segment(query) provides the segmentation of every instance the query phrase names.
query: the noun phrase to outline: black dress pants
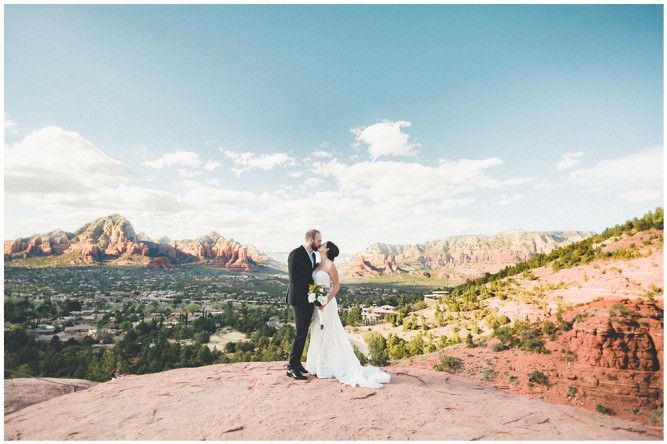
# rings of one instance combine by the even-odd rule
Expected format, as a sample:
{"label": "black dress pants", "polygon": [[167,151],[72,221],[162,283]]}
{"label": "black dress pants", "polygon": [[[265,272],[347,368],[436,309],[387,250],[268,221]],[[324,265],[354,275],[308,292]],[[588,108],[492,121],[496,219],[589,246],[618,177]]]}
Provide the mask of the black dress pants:
{"label": "black dress pants", "polygon": [[300,360],[304,349],[309,327],[311,322],[313,311],[313,304],[308,303],[301,305],[292,305],[296,328],[296,334],[291,349],[288,365],[288,369],[298,368],[302,365]]}

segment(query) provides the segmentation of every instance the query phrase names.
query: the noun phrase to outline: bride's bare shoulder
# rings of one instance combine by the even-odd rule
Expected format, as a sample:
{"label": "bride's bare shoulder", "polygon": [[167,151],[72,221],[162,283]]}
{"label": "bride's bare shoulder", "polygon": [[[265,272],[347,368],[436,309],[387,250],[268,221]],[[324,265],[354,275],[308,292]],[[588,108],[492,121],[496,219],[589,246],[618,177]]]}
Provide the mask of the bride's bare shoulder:
{"label": "bride's bare shoulder", "polygon": [[337,270],[333,262],[329,262],[325,264],[324,264],[322,268],[322,269],[328,273],[331,273],[331,271]]}
{"label": "bride's bare shoulder", "polygon": [[331,263],[327,264],[328,265],[327,269],[327,273],[333,278],[338,276],[338,274],[336,266],[335,266],[332,261]]}

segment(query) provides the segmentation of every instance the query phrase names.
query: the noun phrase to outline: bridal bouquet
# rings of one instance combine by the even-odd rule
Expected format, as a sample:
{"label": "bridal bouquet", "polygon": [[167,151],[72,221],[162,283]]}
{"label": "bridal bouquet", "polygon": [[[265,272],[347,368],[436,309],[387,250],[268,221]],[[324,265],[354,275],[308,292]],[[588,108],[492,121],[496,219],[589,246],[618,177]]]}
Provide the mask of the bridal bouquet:
{"label": "bridal bouquet", "polygon": [[326,290],[321,286],[317,284],[309,285],[308,302],[313,303],[319,307],[323,307],[327,303],[327,299]]}
{"label": "bridal bouquet", "polygon": [[[317,284],[309,285],[308,301],[315,304],[318,307],[323,307],[327,303],[327,299],[326,290],[321,286]],[[320,323],[320,328],[324,330],[324,325]]]}

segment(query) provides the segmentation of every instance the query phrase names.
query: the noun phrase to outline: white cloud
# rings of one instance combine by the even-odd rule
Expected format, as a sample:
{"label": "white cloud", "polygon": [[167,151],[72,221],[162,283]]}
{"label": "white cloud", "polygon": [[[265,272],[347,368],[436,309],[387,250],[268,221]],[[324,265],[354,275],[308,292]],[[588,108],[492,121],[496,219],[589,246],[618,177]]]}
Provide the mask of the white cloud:
{"label": "white cloud", "polygon": [[[65,172],[52,180],[57,184],[45,195],[22,195],[20,201],[41,214],[71,214],[84,223],[107,214],[118,213],[128,217],[136,229],[154,237],[167,235],[173,239],[193,238],[214,230],[225,236],[256,245],[262,249],[280,251],[300,243],[306,229],[313,227],[322,229],[325,238],[335,240],[344,251],[352,252],[378,241],[404,243],[420,242],[455,234],[488,231],[494,228],[471,217],[479,197],[472,193],[482,189],[499,190],[494,195],[506,192],[505,199],[514,199],[511,188],[534,180],[529,177],[498,177],[493,174],[494,168],[505,164],[500,158],[441,160],[431,162],[375,160],[343,162],[325,154],[324,149],[313,154],[309,169],[318,171],[317,175],[295,168],[286,169],[283,182],[271,183],[269,192],[256,191],[258,187],[242,180],[230,180],[232,189],[221,188],[220,182],[228,183],[220,175],[205,173],[221,166],[215,159],[204,162],[194,153],[179,151],[167,154],[147,165],[157,169],[172,166],[181,176],[156,179],[150,186],[158,188],[160,183],[178,186],[175,192],[146,188],[146,179],[137,179],[131,187],[129,183],[134,177],[127,167],[97,151],[102,166],[93,169],[109,174],[98,182],[91,180],[84,187],[78,177],[86,177],[84,167],[69,169],[68,164],[86,156],[77,155],[52,170]],[[240,153],[221,149],[236,173],[253,170],[267,171],[275,168],[296,165],[295,160],[283,153],[270,154]],[[345,246],[345,239],[353,239],[354,246]],[[458,217],[457,213],[466,213],[468,217]],[[88,150],[97,150],[81,143]],[[47,223],[46,231],[54,228]]]}
{"label": "white cloud", "polygon": [[366,127],[355,128],[350,131],[355,134],[355,139],[368,145],[368,151],[373,161],[381,156],[412,156],[416,155],[414,148],[421,145],[417,143],[408,143],[409,135],[401,132],[401,128],[411,126],[410,122],[403,121],[391,122],[389,120]]}
{"label": "white cloud", "polygon": [[186,180],[183,180],[182,184],[185,188],[189,188],[190,189],[200,187],[202,184],[200,182],[188,179],[184,179]]}
{"label": "white cloud", "polygon": [[654,201],[660,199],[662,195],[662,191],[655,189],[639,189],[635,190],[626,192],[619,194],[618,198],[619,197],[624,200],[633,203],[644,203]]}
{"label": "white cloud", "polygon": [[558,186],[549,183],[545,181],[541,181],[541,182],[535,184],[534,187],[536,189],[553,189],[557,187]]}
{"label": "white cloud", "polygon": [[569,181],[595,188],[621,187],[626,189],[647,188],[661,188],[663,184],[663,148],[655,148],[618,158],[603,160],[592,168],[575,170],[569,174]]}
{"label": "white cloud", "polygon": [[[489,231],[492,227],[492,224],[462,217],[453,217],[445,213],[437,211],[436,205],[424,204],[415,204],[408,206],[376,205],[357,204],[345,214],[358,228],[360,232],[366,233],[366,239],[361,238],[358,242],[368,245],[372,242],[401,243],[415,243],[438,239],[452,235]],[[346,233],[346,238],[350,235]]]}
{"label": "white cloud", "polygon": [[309,187],[313,187],[321,183],[325,183],[324,182],[322,179],[316,178],[310,178],[304,181],[305,186]]}
{"label": "white cloud", "polygon": [[210,160],[205,164],[204,169],[207,171],[214,171],[214,170],[222,165],[221,163],[213,160]]}
{"label": "white cloud", "polygon": [[233,160],[236,167],[232,169],[238,176],[239,174],[256,169],[267,171],[279,166],[292,166],[296,165],[295,160],[284,153],[264,154],[257,155],[251,152],[241,153],[237,153],[233,151],[220,149],[226,156]]}
{"label": "white cloud", "polygon": [[581,158],[584,154],[583,150],[573,153],[566,153],[563,157],[558,163],[556,167],[558,171],[562,171],[562,170],[571,168],[577,165],[581,162]]}
{"label": "white cloud", "polygon": [[317,158],[329,158],[333,157],[333,154],[329,152],[322,150],[320,150],[313,153],[313,156]]}
{"label": "white cloud", "polygon": [[74,193],[54,193],[44,196],[34,195],[24,196],[23,201],[38,208],[52,210],[62,213],[79,210],[88,211],[102,212],[106,214],[119,213],[124,215],[129,212],[156,213],[160,214],[178,212],[190,207],[190,204],[175,194],[164,191],[135,186],[121,185],[117,187],[103,187],[95,190],[91,190],[86,194],[82,195]]}
{"label": "white cloud", "polygon": [[520,194],[514,194],[510,196],[506,195],[507,194],[503,194],[497,197],[497,204],[500,205],[509,205],[514,203],[524,198],[524,196]]}
{"label": "white cloud", "polygon": [[181,176],[187,178],[191,178],[199,176],[203,174],[201,171],[191,171],[183,168],[179,168],[178,171]]}
{"label": "white cloud", "polygon": [[470,192],[480,188],[494,189],[523,184],[533,178],[514,178],[502,181],[489,176],[486,171],[491,167],[504,164],[498,157],[479,160],[462,159],[458,161],[441,160],[436,166],[394,161],[362,162],[354,164],[341,163],[335,160],[315,166],[325,174],[333,176],[338,182],[340,191],[351,195],[364,197],[375,202],[407,205],[428,200],[442,200],[464,192]]}
{"label": "white cloud", "polygon": [[272,195],[268,193],[257,194],[249,191],[245,191],[226,189],[215,188],[207,186],[202,186],[188,191],[185,195],[185,200],[200,208],[222,207],[265,204],[271,201]]}
{"label": "white cloud", "polygon": [[450,199],[445,199],[440,202],[434,206],[435,209],[440,210],[449,210],[462,207],[468,206],[473,204],[477,200],[471,197],[470,198]]}
{"label": "white cloud", "polygon": [[139,148],[136,154],[140,159],[145,159],[146,157],[147,149],[146,145],[142,144]]}
{"label": "white cloud", "polygon": [[165,154],[157,160],[144,162],[141,164],[151,168],[160,169],[174,165],[180,165],[198,168],[202,162],[196,153],[187,151],[176,151],[174,152]]}
{"label": "white cloud", "polygon": [[58,127],[53,126],[34,131],[18,143],[5,149],[5,192],[14,195],[20,195],[32,193],[50,194],[55,193],[68,193],[81,194],[95,188],[126,183],[138,177],[126,165],[107,156],[90,142],[75,132],[66,131]]}
{"label": "white cloud", "polygon": [[4,127],[5,133],[17,134],[18,132],[18,124],[15,122],[9,119],[6,113],[4,115]]}

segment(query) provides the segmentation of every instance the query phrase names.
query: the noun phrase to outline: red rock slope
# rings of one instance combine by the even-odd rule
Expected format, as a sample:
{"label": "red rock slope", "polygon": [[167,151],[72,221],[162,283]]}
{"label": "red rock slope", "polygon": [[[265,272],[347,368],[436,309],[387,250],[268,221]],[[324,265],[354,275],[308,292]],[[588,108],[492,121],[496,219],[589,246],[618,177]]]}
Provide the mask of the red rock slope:
{"label": "red rock slope", "polygon": [[[547,355],[516,348],[494,352],[498,339],[484,340],[493,331],[472,312],[455,313],[461,320],[448,326],[431,329],[428,333],[437,338],[442,334],[451,335],[452,326],[479,327],[481,334],[476,337],[483,346],[469,349],[465,343],[448,347],[437,352],[395,362],[394,365],[433,368],[445,355],[462,360],[458,375],[501,389],[524,395],[538,396],[550,402],[580,407],[594,411],[602,406],[613,416],[658,426],[662,425],[664,398],[664,300],[663,296],[664,264],[663,232],[651,229],[616,241],[609,240],[603,251],[615,251],[637,245],[637,257],[630,259],[605,259],[554,272],[551,266],[539,268],[488,285],[497,297],[485,299],[489,311],[512,321],[536,322],[540,320],[551,322],[554,329],[559,326],[558,314],[573,326],[551,340],[546,334],[542,336]],[[390,331],[410,340],[420,331],[406,331],[383,324],[371,327],[386,336]],[[547,384],[532,384],[528,374],[539,370],[549,379]],[[424,316],[429,324],[434,324],[434,308],[430,307],[417,313]],[[537,322],[537,328],[542,329],[545,323]],[[363,342],[362,334],[354,338]],[[461,337],[465,337],[467,330],[462,330]]]}
{"label": "red rock slope", "polygon": [[70,393],[75,391],[75,384],[77,391],[84,390],[99,383],[80,379],[42,378],[38,379],[34,378],[19,378],[15,379],[5,379],[4,384],[4,412],[5,416],[34,404],[43,402],[50,399]]}
{"label": "red rock slope", "polygon": [[639,424],[568,406],[551,404],[541,400],[509,393],[444,373],[422,369],[389,368],[393,381],[380,389],[350,388],[334,380],[310,379],[306,382],[287,379],[283,362],[262,363],[256,362],[179,369],[152,375],[129,376],[31,406],[5,417],[4,440],[400,440],[662,440],[662,433]]}

